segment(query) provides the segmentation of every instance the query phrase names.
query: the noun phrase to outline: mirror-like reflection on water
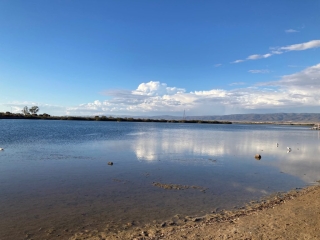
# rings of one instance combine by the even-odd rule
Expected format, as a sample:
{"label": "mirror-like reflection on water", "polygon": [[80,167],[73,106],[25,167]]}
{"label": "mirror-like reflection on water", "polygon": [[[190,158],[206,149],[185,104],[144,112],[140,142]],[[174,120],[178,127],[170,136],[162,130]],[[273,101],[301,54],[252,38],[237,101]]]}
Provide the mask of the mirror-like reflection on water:
{"label": "mirror-like reflection on water", "polygon": [[[48,238],[61,234],[67,236],[82,228],[101,228],[109,224],[120,227],[128,223],[141,224],[154,221],[163,221],[177,214],[186,215],[202,215],[218,209],[239,207],[251,200],[279,191],[285,191],[311,184],[320,179],[320,143],[319,132],[303,127],[268,125],[216,125],[194,124],[151,123],[98,122],[22,120],[0,120],[0,146],[6,150],[0,152],[0,240],[10,235],[17,239],[29,233],[33,234],[35,240],[40,233],[52,232]],[[155,183],[188,186],[184,189],[162,189]],[[255,154],[259,154],[263,157],[259,160],[254,159]],[[291,147],[291,152],[287,153],[287,147]],[[113,162],[113,166],[108,165],[109,160]]]}

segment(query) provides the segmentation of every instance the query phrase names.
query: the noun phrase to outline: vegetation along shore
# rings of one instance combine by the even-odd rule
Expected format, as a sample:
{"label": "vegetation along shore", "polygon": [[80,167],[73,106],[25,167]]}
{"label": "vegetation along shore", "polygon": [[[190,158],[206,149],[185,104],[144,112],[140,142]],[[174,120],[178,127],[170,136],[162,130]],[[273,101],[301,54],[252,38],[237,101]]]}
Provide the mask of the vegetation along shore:
{"label": "vegetation along shore", "polygon": [[116,122],[114,121],[121,122],[155,122],[178,123],[193,123],[216,124],[232,124],[232,122],[228,121],[205,120],[173,120],[161,119],[139,118],[126,117],[98,116],[91,117],[73,116],[52,116],[48,114],[44,113],[45,114],[26,114],[26,115],[18,113],[4,112],[6,113],[0,112],[0,119],[29,119],[40,120],[38,119],[47,120],[69,120],[92,121],[111,121]]}

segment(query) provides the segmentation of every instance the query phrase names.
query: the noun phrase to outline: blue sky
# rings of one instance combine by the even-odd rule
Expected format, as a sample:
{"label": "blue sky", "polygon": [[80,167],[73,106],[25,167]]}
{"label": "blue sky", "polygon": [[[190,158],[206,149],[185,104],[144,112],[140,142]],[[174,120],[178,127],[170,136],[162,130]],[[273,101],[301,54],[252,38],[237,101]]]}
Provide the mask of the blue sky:
{"label": "blue sky", "polygon": [[45,112],[54,115],[181,115],[185,109],[188,115],[219,115],[237,113],[308,112],[320,112],[320,13],[320,1],[314,1],[141,1],[45,1],[1,0],[0,8],[0,111],[21,112],[22,107],[36,105],[40,107],[40,113]]}

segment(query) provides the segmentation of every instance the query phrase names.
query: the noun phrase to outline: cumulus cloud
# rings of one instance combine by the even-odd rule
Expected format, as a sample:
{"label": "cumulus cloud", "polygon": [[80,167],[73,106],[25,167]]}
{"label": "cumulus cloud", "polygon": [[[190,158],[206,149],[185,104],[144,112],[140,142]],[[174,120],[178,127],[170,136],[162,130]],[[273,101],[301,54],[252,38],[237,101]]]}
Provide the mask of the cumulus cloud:
{"label": "cumulus cloud", "polygon": [[[270,110],[275,111],[288,111],[294,112],[299,108],[305,111],[309,111],[306,109],[316,109],[320,110],[320,97],[319,93],[320,85],[320,63],[293,74],[282,76],[278,81],[266,82],[247,87],[240,87],[245,83],[241,82],[236,82],[231,85],[236,87],[230,90],[222,89],[212,89],[197,91],[191,91],[187,92],[184,88],[167,86],[167,84],[156,81],[152,81],[139,84],[135,90],[109,90],[104,92],[110,98],[104,101],[98,100],[72,107],[64,107],[32,102],[13,102],[5,104],[8,109],[12,108],[12,112],[20,112],[24,106],[39,105],[41,113],[46,112],[52,115],[119,115],[123,114],[128,115],[163,115],[161,114],[180,115],[185,109],[188,115],[220,115],[225,114],[266,111]],[[266,70],[251,70],[252,73],[262,73]]]}
{"label": "cumulus cloud", "polygon": [[155,81],[151,81],[147,83],[141,83],[136,90],[132,92],[133,94],[140,95],[154,96],[165,95],[171,95],[185,92],[185,89],[181,88],[171,87],[167,87],[167,85],[166,83],[162,83]]}
{"label": "cumulus cloud", "polygon": [[309,49],[316,48],[320,47],[320,40],[313,40],[308,42],[290,45],[282,47],[272,47],[270,48],[271,52],[270,53],[262,54],[254,54],[249,56],[244,60],[237,60],[230,63],[240,63],[249,60],[256,60],[266,58],[268,58],[274,55],[277,55],[285,53],[283,52],[296,51],[300,51]]}
{"label": "cumulus cloud", "polygon": [[[95,101],[66,109],[69,115],[92,115],[96,114],[105,115],[114,115],[121,114],[136,115],[165,114],[178,115],[185,110],[189,115],[202,114],[200,115],[221,114],[227,114],[245,112],[249,110],[261,110],[272,109],[274,112],[277,109],[289,109],[293,110],[299,107],[318,107],[320,104],[320,95],[317,93],[320,88],[320,64],[306,68],[299,72],[281,77],[278,81],[264,83],[244,88],[238,88],[230,90],[218,89],[212,89],[208,90],[187,92],[184,88],[174,87],[170,87],[166,84],[155,81],[140,84],[135,90],[127,91],[109,91],[108,94],[112,93],[112,99],[103,101]],[[261,70],[251,70],[254,71],[263,71]]]}

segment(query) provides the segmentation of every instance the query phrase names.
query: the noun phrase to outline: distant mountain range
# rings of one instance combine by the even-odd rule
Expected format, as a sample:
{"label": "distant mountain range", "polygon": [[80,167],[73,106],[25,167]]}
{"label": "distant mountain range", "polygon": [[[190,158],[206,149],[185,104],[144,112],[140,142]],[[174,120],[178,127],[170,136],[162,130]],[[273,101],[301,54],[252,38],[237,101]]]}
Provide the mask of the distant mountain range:
{"label": "distant mountain range", "polygon": [[[273,113],[271,114],[234,114],[230,115],[212,116],[186,116],[184,120],[214,120],[220,121],[243,122],[290,122],[313,123],[320,123],[320,113]],[[180,120],[184,117],[171,116],[167,115],[157,116],[148,117],[146,118],[156,119]],[[145,118],[147,117],[140,117]]]}

